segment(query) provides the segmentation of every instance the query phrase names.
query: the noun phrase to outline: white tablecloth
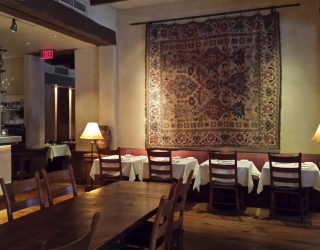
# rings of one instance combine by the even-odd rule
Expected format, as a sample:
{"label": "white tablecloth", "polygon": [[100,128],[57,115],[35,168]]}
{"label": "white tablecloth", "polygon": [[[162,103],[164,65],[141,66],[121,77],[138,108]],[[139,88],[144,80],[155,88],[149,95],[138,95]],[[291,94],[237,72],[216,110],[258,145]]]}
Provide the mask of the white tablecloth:
{"label": "white tablecloth", "polygon": [[[320,173],[318,167],[313,163],[303,163],[301,169],[302,187],[312,187],[319,191],[320,191]],[[270,185],[270,171],[269,162],[266,162],[263,167],[261,174],[257,191],[258,194],[263,191],[263,186],[266,185]],[[296,177],[298,177],[298,175],[294,173],[275,173],[274,176],[281,177],[285,177],[289,175],[291,178]],[[274,166],[281,167],[297,167],[299,166],[295,163],[291,164],[280,164]],[[296,187],[297,185],[298,184],[282,183],[274,183],[277,185],[292,187]]]}
{"label": "white tablecloth", "polygon": [[[148,160],[146,156],[133,156],[125,157],[127,156],[122,156],[121,165],[122,163],[122,172],[123,176],[125,176],[129,177],[129,181],[134,181],[136,177],[136,175],[140,173],[142,168],[143,168],[143,162]],[[95,159],[92,166],[91,170],[90,175],[92,179],[95,179],[95,175],[100,173],[99,159]],[[118,167],[118,163],[105,163],[101,166],[114,167]],[[102,172],[104,173],[116,176],[120,174],[120,173],[111,172],[105,171]],[[107,159],[105,158],[112,159],[118,159],[118,156],[109,156],[103,158]]]}
{"label": "white tablecloth", "polygon": [[[173,178],[177,179],[182,178],[183,178],[183,183],[185,183],[191,170],[197,170],[199,166],[198,162],[195,158],[191,157],[190,157],[183,159],[178,160],[178,159],[173,157],[172,160],[172,170]],[[149,164],[146,160],[143,164],[143,168],[141,171],[144,180],[149,178]],[[156,165],[151,167],[154,169],[168,170],[170,166],[158,166]],[[157,161],[168,161],[168,159],[164,158],[157,158]],[[168,176],[164,175],[165,176],[158,175],[154,175],[156,176],[164,178],[168,178]],[[141,175],[140,173],[139,175],[139,179],[142,180]],[[194,175],[196,174],[195,172]]]}
{"label": "white tablecloth", "polygon": [[[260,176],[260,172],[256,167],[252,161],[238,161],[237,165],[238,169],[237,168],[238,178],[238,183],[243,186],[248,186],[248,194],[252,191],[254,184],[252,179],[252,175]],[[194,184],[193,189],[197,188],[197,189],[200,193],[200,185],[205,185],[209,183],[210,182],[209,171],[209,160],[206,161],[199,166],[199,170],[198,170],[194,172],[197,172]],[[231,174],[235,171],[231,170],[228,170],[218,169],[217,168],[216,173],[225,174]],[[228,181],[226,180],[220,180],[223,181]]]}
{"label": "white tablecloth", "polygon": [[52,145],[48,146],[49,150],[48,148],[47,156],[48,158],[53,159],[54,157],[63,156],[71,156],[71,153],[68,145],[63,144],[61,145]]}

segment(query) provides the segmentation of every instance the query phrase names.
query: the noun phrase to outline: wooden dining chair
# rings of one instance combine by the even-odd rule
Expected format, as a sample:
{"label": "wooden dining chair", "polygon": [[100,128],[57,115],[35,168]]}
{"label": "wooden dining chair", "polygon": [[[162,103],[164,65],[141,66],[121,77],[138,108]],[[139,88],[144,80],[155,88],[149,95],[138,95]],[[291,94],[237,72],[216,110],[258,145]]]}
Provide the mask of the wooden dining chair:
{"label": "wooden dining chair", "polygon": [[[117,149],[113,150],[105,149],[101,149],[97,148],[97,152],[99,157],[100,175],[100,186],[104,186],[104,183],[115,182],[122,180],[126,180],[129,178],[125,178],[122,173],[121,152],[121,150],[119,146]],[[119,157],[116,159],[108,159],[102,158],[108,156],[113,156],[115,155]],[[117,173],[115,174],[117,175],[103,174],[103,171],[113,172]],[[111,167],[107,165],[102,165],[105,164],[116,164],[119,166],[113,166]],[[119,175],[116,174],[119,173]]]}
{"label": "wooden dining chair", "polygon": [[[62,196],[72,193],[75,198],[77,195],[77,189],[74,175],[73,170],[71,165],[69,165],[68,168],[69,169],[52,172],[47,174],[45,170],[43,168],[41,171],[42,175],[44,179],[47,191],[49,206],[53,206],[53,199]],[[66,180],[67,181],[68,181],[70,185],[66,186],[65,185]],[[54,185],[55,186],[61,187],[58,189],[53,189]],[[63,185],[62,189],[61,185]]]}
{"label": "wooden dining chair", "polygon": [[[8,221],[13,221],[13,213],[20,210],[37,205],[40,205],[40,209],[45,209],[45,203],[43,194],[40,182],[39,172],[36,171],[34,174],[36,176],[33,178],[20,181],[15,181],[11,183],[5,184],[4,178],[0,178],[0,182],[2,190],[4,195],[7,211]],[[11,204],[10,200],[10,196],[16,195],[17,193],[21,193],[33,190],[38,189],[38,196],[21,201]]]}
{"label": "wooden dining chair", "polygon": [[[183,236],[184,232],[183,225],[184,214],[186,202],[187,195],[191,185],[193,176],[194,170],[190,171],[190,172],[186,183],[182,183],[182,179],[180,178],[177,185],[176,190],[176,195],[175,193],[176,201],[173,209],[172,218],[172,223],[171,230],[169,235],[167,248],[168,250],[172,249],[175,244],[177,250],[182,250],[183,248]],[[178,213],[178,215],[176,219],[175,214]]]}
{"label": "wooden dining chair", "polygon": [[[161,198],[155,219],[152,225],[150,238],[148,246],[148,250],[165,250],[168,243],[168,232],[171,230],[170,227],[173,224],[170,224],[170,219],[175,201],[176,200],[173,194],[171,199],[168,199],[165,195]],[[138,248],[122,244],[117,244],[112,247],[108,250],[136,250]],[[171,193],[175,188],[176,184],[174,182],[171,187]]]}
{"label": "wooden dining chair", "polygon": [[[213,209],[213,203],[218,204],[224,205],[237,206],[236,207],[240,216],[239,192],[241,195],[241,202],[243,199],[242,190],[239,191],[238,179],[237,168],[237,151],[233,152],[219,152],[209,151],[209,166],[210,186],[209,209],[211,212]],[[214,189],[234,190],[235,194],[235,202],[231,203],[232,202],[218,202],[214,201],[213,197]],[[231,164],[223,164],[219,161],[230,161]],[[226,173],[216,173],[220,170],[228,172]],[[212,161],[217,160],[217,163]],[[226,196],[225,198],[230,198]]]}
{"label": "wooden dining chair", "polygon": [[[168,229],[167,250],[172,249],[174,245],[176,245],[175,249],[182,250],[182,240],[184,231],[183,228],[183,220],[187,194],[190,188],[193,176],[194,171],[192,170],[189,174],[186,183],[182,183],[184,179],[180,178],[178,181],[173,195],[171,189],[169,197],[175,196],[175,203],[172,212],[170,216],[170,225]],[[145,248],[148,247],[150,241],[153,222],[147,221],[135,231],[125,238],[125,243],[129,245],[137,246],[141,248]],[[179,215],[175,216],[176,212]]]}
{"label": "wooden dining chair", "polygon": [[[97,227],[100,215],[99,213],[95,213],[93,217],[91,226],[89,232],[85,235],[79,239],[67,245],[56,248],[50,249],[51,250],[89,250]],[[37,250],[47,250],[46,245],[47,241],[45,240],[41,241],[39,241]],[[54,239],[51,240],[54,241]]]}
{"label": "wooden dining chair", "polygon": [[[153,182],[166,182],[170,183],[173,181],[172,166],[172,157],[171,150],[155,149],[147,149],[148,158],[149,172],[149,177],[146,181]],[[153,159],[157,157],[163,157],[168,158],[168,161],[155,161],[157,160]],[[157,166],[166,167],[166,169],[157,169],[153,168],[153,166]],[[160,177],[155,175],[162,175],[167,177]]]}
{"label": "wooden dining chair", "polygon": [[[274,213],[275,209],[281,210],[294,211],[299,211],[301,223],[304,221],[304,211],[308,212],[308,188],[302,188],[301,168],[301,164],[302,154],[300,153],[296,156],[278,156],[268,153],[269,158],[270,176],[271,196],[270,213],[269,217],[272,218]],[[299,208],[295,209],[275,206],[276,197],[275,195],[280,193],[285,194],[290,194],[296,196],[298,196],[299,200],[298,202],[294,202],[299,204]],[[278,164],[280,163],[284,164],[291,163],[289,164],[297,163],[297,167],[280,167]],[[282,186],[278,183],[283,183]],[[280,178],[279,174],[282,175]]]}

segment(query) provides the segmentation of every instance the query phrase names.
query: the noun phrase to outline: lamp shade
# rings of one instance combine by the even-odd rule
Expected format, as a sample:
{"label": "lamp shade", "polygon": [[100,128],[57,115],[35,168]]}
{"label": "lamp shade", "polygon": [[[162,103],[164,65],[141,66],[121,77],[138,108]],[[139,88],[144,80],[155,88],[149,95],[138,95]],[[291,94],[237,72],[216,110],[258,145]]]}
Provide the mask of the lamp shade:
{"label": "lamp shade", "polygon": [[320,125],[319,125],[317,130],[314,135],[312,139],[313,142],[320,142]]}
{"label": "lamp shade", "polygon": [[103,135],[102,137],[99,127],[97,123],[88,123],[83,133],[80,138],[83,139],[92,139],[90,140],[97,139],[103,139]]}

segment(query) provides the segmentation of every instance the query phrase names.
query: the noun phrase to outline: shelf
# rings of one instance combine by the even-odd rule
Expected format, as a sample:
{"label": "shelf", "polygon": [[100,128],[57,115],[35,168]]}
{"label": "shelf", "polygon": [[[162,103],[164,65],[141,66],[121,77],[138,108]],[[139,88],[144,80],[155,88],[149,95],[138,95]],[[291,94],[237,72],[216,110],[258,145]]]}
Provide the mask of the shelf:
{"label": "shelf", "polygon": [[13,111],[11,112],[23,111],[23,109],[4,109],[4,111]]}
{"label": "shelf", "polygon": [[7,71],[5,70],[1,70],[1,73],[5,73]]}

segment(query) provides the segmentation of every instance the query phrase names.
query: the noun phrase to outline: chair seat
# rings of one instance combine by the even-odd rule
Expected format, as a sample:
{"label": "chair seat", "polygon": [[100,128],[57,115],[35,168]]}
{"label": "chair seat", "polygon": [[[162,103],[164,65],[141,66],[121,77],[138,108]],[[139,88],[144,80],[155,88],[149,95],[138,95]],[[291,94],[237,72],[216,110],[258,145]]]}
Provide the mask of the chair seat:
{"label": "chair seat", "polygon": [[[153,227],[153,222],[147,221],[137,229],[125,238],[125,244],[127,244],[137,246],[149,247],[152,229]],[[172,244],[176,243],[179,239],[180,235],[182,234],[184,230],[180,228],[172,232],[172,238],[171,240]],[[160,242],[157,242],[157,245],[160,245]]]}

